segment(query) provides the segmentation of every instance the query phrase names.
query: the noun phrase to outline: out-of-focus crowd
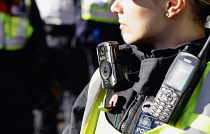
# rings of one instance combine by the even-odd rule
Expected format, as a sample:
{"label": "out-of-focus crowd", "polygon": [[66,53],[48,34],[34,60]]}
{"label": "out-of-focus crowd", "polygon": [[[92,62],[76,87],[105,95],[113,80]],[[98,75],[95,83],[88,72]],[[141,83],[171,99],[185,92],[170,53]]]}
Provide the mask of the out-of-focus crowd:
{"label": "out-of-focus crowd", "polygon": [[110,8],[113,0],[35,0],[0,0],[0,134],[56,134],[61,133],[62,129],[69,123],[71,110],[73,104],[77,97],[88,82],[91,76],[98,66],[96,51],[96,45],[102,42],[113,40],[123,44],[116,14],[111,13]]}

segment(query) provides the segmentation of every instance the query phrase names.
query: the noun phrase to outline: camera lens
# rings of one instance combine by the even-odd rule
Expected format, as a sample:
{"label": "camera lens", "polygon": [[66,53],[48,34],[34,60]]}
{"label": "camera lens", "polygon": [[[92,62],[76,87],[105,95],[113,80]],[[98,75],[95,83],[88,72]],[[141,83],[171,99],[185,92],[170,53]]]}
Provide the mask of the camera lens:
{"label": "camera lens", "polygon": [[102,45],[102,47],[100,47],[100,55],[104,55],[105,53],[105,49]]}
{"label": "camera lens", "polygon": [[100,66],[100,73],[103,79],[107,79],[106,80],[110,77],[111,73],[111,67],[109,62],[105,61],[103,61]]}

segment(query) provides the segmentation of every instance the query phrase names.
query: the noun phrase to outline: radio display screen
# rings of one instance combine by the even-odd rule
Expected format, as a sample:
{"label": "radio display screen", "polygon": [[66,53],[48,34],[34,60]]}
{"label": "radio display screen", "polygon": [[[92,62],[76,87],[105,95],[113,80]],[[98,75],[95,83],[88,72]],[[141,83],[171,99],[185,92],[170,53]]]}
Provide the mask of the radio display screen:
{"label": "radio display screen", "polygon": [[173,88],[180,90],[178,91],[182,91],[182,90],[190,75],[194,68],[194,66],[181,60],[178,60],[177,64],[175,66],[171,72],[167,77],[166,82],[165,80],[166,84],[167,84]]}

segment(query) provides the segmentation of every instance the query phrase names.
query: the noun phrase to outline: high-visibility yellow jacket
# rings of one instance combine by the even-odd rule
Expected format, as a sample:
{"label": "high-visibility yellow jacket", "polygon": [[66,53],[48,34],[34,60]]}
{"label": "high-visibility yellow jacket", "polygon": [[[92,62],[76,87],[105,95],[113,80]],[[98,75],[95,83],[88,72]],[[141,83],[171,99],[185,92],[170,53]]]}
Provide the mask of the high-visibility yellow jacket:
{"label": "high-visibility yellow jacket", "polygon": [[[208,62],[207,66],[199,82],[183,112],[182,115],[175,126],[175,127],[165,124],[161,126],[151,130],[145,133],[146,134],[207,134],[205,133],[210,134],[210,105],[208,100],[209,86],[208,88],[210,77],[210,62]],[[107,89],[102,89],[101,85],[99,72],[98,69],[93,76],[90,82],[87,101],[81,129],[81,134],[122,134],[110,124],[106,118],[104,110],[99,109],[99,106],[103,105],[106,97]],[[203,110],[202,114],[197,114],[202,110]],[[188,126],[189,130],[185,130]]]}
{"label": "high-visibility yellow jacket", "polygon": [[[1,9],[0,12],[0,50],[4,50],[11,51],[18,50],[23,48],[28,38],[31,37],[31,36],[33,32],[33,27],[32,27],[28,17],[28,13],[24,14],[12,14],[5,12],[1,12]],[[27,6],[30,7],[30,3],[28,1],[27,5],[28,4]]]}
{"label": "high-visibility yellow jacket", "polygon": [[98,22],[111,23],[111,24],[118,23],[118,18],[117,14],[112,13],[110,9],[112,4],[115,1],[113,0],[82,0],[81,3],[81,15],[82,19],[86,20],[90,20]]}

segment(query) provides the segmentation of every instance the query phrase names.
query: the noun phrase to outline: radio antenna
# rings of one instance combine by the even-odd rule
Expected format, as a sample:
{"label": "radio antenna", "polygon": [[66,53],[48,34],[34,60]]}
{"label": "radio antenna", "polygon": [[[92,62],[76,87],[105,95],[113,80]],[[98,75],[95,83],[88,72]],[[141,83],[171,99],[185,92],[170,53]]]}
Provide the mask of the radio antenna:
{"label": "radio antenna", "polygon": [[203,59],[205,58],[209,50],[210,46],[210,34],[209,36],[203,47],[198,55],[198,58]]}

